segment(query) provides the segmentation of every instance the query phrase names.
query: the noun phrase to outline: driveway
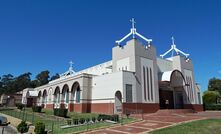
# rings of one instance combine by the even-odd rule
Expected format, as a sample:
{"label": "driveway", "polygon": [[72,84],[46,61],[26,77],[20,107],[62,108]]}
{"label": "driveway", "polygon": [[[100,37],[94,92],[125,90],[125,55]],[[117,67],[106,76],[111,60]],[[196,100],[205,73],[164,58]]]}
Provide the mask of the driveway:
{"label": "driveway", "polygon": [[[98,130],[86,133],[89,134],[131,134],[146,133],[154,130],[163,128],[176,125],[181,123],[194,121],[195,120],[200,120],[210,118],[221,118],[221,112],[211,112],[207,111],[209,112],[192,113],[188,113],[182,114],[183,113],[175,114],[177,113],[167,114],[160,113],[148,114],[143,115],[143,119],[144,120],[133,123],[121,126],[122,125],[115,126],[115,127]],[[138,116],[136,116],[134,117],[138,118]]]}
{"label": "driveway", "polygon": [[17,131],[15,130],[16,129],[11,126],[4,126],[6,127],[0,126],[0,133],[3,134],[17,134]]}

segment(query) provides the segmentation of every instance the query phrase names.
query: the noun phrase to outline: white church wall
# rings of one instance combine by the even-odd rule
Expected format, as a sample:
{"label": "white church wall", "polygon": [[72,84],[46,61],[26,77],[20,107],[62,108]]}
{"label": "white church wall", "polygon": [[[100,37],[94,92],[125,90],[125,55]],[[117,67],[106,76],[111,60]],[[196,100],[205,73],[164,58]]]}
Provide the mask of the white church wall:
{"label": "white church wall", "polygon": [[118,71],[123,70],[127,70],[125,71],[130,70],[130,58],[128,57],[117,61],[117,67]]}
{"label": "white church wall", "polygon": [[[135,74],[132,72],[127,71],[123,71],[123,84],[122,82],[123,86],[123,90],[122,94],[123,98],[122,102],[126,102],[126,85],[129,84],[127,85],[132,85],[132,101],[133,103],[137,102],[137,94],[136,90],[137,92],[136,85],[136,81]],[[143,96],[138,96],[141,97]]]}
{"label": "white church wall", "polygon": [[173,70],[172,69],[172,61],[166,60],[167,59],[157,58],[157,65],[159,70],[157,71],[160,72],[165,72]]}
{"label": "white church wall", "polygon": [[142,58],[141,56],[141,73],[142,89],[142,97],[143,102],[148,103],[146,102],[151,103],[155,102],[155,84],[154,73],[155,69],[153,67],[153,60],[151,60],[146,58]]}
{"label": "white church wall", "polygon": [[123,63],[125,63],[129,66],[129,70],[128,68],[127,71],[131,71],[135,72],[135,53],[134,49],[135,45],[135,41],[133,40],[131,40],[127,42],[126,45],[122,46],[116,46],[112,48],[112,58],[113,72],[115,72],[119,71],[119,66],[123,67],[124,66]]}
{"label": "white church wall", "polygon": [[184,75],[186,82],[189,86],[186,86],[185,90],[186,88],[186,93],[187,93],[191,104],[195,104],[197,103],[197,99],[195,98],[197,98],[196,94],[195,85],[194,79],[192,74],[193,74],[192,70],[190,70],[184,69]]}
{"label": "white church wall", "polygon": [[120,91],[123,95],[123,84],[122,71],[118,72],[117,72],[109,74],[98,76],[93,77],[92,88],[92,103],[112,103],[114,102],[115,94],[116,91]]}

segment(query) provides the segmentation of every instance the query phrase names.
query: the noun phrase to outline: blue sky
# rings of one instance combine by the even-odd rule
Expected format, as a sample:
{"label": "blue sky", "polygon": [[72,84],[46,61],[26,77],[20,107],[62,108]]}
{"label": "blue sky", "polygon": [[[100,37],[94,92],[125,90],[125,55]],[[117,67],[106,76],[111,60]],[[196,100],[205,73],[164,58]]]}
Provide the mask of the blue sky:
{"label": "blue sky", "polygon": [[153,39],[153,44],[157,49],[158,56],[170,48],[171,40],[171,35],[175,36],[177,47],[185,52],[190,53],[190,57],[193,61],[194,65],[196,81],[201,84],[203,90],[207,89],[208,79],[214,77],[220,78],[221,74],[221,55],[220,51],[221,45],[221,13],[221,2],[213,0],[212,1],[192,0],[138,0],[134,1],[118,0],[111,0],[107,1],[101,0],[65,0],[67,1],[33,0],[1,0],[0,5],[0,75],[11,73],[16,76],[25,72],[31,72],[34,76],[39,72],[43,70],[50,70],[51,74],[65,72],[68,68],[68,63],[71,59],[75,62],[74,67],[76,71],[107,61],[111,59],[111,49],[115,44],[115,40],[119,39],[129,32],[131,25],[129,21],[133,16],[136,20],[136,27],[139,32],[145,36]]}

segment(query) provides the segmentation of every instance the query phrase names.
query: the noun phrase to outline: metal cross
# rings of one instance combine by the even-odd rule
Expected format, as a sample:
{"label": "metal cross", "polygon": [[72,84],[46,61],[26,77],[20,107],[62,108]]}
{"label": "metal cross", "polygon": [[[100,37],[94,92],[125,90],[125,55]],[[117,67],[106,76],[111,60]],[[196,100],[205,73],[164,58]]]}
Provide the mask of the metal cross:
{"label": "metal cross", "polygon": [[136,23],[134,18],[133,17],[130,21],[132,24],[132,29],[136,28],[135,27],[135,23]]}
{"label": "metal cross", "polygon": [[72,68],[74,63],[71,61],[68,63],[70,64],[70,68]]}
{"label": "metal cross", "polygon": [[172,41],[172,45],[175,45],[175,39],[172,35],[172,39],[171,37]]}

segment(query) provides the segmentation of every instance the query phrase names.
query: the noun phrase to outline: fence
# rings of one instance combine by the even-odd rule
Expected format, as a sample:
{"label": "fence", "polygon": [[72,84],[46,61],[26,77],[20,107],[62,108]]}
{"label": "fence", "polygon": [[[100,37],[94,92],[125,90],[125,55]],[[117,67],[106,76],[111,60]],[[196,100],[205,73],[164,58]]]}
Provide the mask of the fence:
{"label": "fence", "polygon": [[[74,126],[74,120],[70,118],[68,119],[66,119],[58,117],[42,114],[32,112],[23,110],[23,111],[11,109],[6,109],[4,110],[0,110],[1,113],[9,115],[14,117],[31,123],[34,124],[38,121],[42,121],[45,125],[45,127],[49,134],[62,134],[78,132],[82,132],[89,131],[93,129],[101,127],[105,127],[114,125],[114,124],[107,122],[102,121],[98,122],[98,121],[91,123],[93,122],[89,122],[93,119],[92,118],[91,116],[90,121],[89,120],[78,126]],[[71,120],[72,127],[61,128],[63,127],[61,126],[67,126],[68,122],[70,122]],[[123,120],[122,120],[117,123],[122,123]]]}
{"label": "fence", "polygon": [[143,121],[144,117],[144,114],[142,109],[133,109],[125,108],[124,111],[126,115],[126,116],[130,116],[142,119]]}

